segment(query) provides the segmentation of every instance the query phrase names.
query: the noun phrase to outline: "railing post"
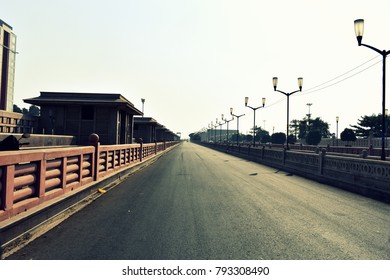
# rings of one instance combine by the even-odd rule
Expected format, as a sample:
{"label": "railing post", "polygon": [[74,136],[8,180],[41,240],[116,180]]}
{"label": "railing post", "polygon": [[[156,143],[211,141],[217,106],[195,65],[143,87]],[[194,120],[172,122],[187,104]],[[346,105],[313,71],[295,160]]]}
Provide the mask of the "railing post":
{"label": "railing post", "polygon": [[323,175],[324,163],[324,159],[326,155],[326,149],[324,148],[322,148],[320,153],[319,154],[320,159],[319,160],[319,174],[322,175]]}
{"label": "railing post", "polygon": [[45,187],[46,181],[46,163],[47,161],[45,157],[43,156],[40,161],[40,162],[37,163],[38,166],[37,175],[38,180],[37,185],[38,188],[36,193],[39,198],[44,197],[46,190],[46,185]]}
{"label": "railing post", "polygon": [[[96,134],[94,133],[89,136],[89,144],[95,147],[95,149],[92,161],[92,168],[93,180],[96,181],[99,179],[99,167],[100,151],[100,147],[99,136]],[[108,154],[107,152],[107,156],[108,158]]]}
{"label": "railing post", "polygon": [[140,142],[139,152],[139,156],[140,162],[142,162],[143,154],[143,144],[144,143]]}
{"label": "railing post", "polygon": [[14,191],[14,185],[15,169],[15,165],[9,165],[5,167],[5,189],[4,210],[8,210],[12,209],[14,200],[14,195],[13,197]]}

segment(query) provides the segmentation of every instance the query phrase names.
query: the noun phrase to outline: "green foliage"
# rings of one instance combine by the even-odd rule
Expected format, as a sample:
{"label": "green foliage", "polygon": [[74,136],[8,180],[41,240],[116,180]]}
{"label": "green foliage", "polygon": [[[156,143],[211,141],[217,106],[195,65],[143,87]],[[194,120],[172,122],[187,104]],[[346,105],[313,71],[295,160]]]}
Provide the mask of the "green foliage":
{"label": "green foliage", "polygon": [[35,116],[40,116],[40,111],[39,107],[35,106],[36,105],[31,105],[29,108],[29,109],[24,108],[22,109],[15,104],[13,106],[13,112],[21,113],[23,114]]}
{"label": "green foliage", "polygon": [[291,133],[288,137],[288,143],[291,144],[295,144],[297,140],[297,138],[292,134]]}
{"label": "green foliage", "polygon": [[330,137],[329,127],[328,123],[323,121],[321,118],[318,117],[314,119],[307,119],[307,118],[297,121],[299,120],[294,120],[290,123],[293,123],[289,126],[295,130],[298,130],[298,138],[301,139],[306,139],[307,136],[310,131],[319,131],[321,135],[321,137],[325,138]]}
{"label": "green foliage", "polygon": [[356,137],[355,133],[352,129],[346,128],[342,133],[341,131],[340,137],[341,135],[341,140],[344,141],[356,141],[357,138]]}
{"label": "green foliage", "polygon": [[197,133],[191,133],[190,135],[189,133],[190,140],[193,141],[200,141],[201,139],[200,135]]}
{"label": "green foliage", "polygon": [[271,138],[271,142],[274,144],[284,144],[286,141],[286,134],[281,132],[277,132],[277,133],[272,134]]}
{"label": "green foliage", "polygon": [[306,143],[309,145],[318,145],[321,141],[322,135],[320,131],[316,130],[310,130],[306,137]]}
{"label": "green foliage", "polygon": [[[372,114],[374,115],[368,116],[367,115],[360,117],[360,118],[357,125],[351,125],[351,127],[355,129],[356,136],[361,137],[368,137],[371,131],[373,132],[373,136],[376,137],[381,137],[382,131],[382,114],[377,114],[379,115]],[[387,124],[387,128],[386,130],[387,132],[389,127],[389,123],[387,120],[386,126]]]}
{"label": "green foliage", "polygon": [[266,143],[271,142],[271,136],[268,134],[264,135],[261,139],[261,143]]}

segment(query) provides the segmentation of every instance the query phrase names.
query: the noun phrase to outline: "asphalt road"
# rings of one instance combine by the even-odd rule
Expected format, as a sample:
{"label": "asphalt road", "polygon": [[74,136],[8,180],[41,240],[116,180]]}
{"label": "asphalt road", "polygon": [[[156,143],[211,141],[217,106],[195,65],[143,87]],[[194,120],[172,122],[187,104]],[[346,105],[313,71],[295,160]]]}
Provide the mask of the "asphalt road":
{"label": "asphalt road", "polygon": [[390,259],[390,205],[321,184],[271,168],[237,158],[190,143],[183,143],[146,168],[142,169],[58,226],[9,257],[8,259],[214,259],[268,259]]}

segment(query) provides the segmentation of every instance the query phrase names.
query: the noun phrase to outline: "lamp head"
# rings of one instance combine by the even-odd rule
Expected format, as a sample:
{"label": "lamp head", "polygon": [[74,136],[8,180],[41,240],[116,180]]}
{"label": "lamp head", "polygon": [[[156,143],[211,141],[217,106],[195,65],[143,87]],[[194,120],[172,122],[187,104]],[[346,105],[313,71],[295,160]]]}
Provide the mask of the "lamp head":
{"label": "lamp head", "polygon": [[277,77],[273,77],[273,83],[274,91],[276,91],[277,86],[278,82],[278,78]]}
{"label": "lamp head", "polygon": [[265,106],[266,98],[263,97],[262,100],[262,106],[264,107]]}
{"label": "lamp head", "polygon": [[233,112],[233,108],[230,108],[230,113],[232,116]]}
{"label": "lamp head", "polygon": [[249,98],[250,97],[245,97],[245,106],[247,106]]}
{"label": "lamp head", "polygon": [[304,78],[300,77],[299,76],[298,81],[299,90],[302,91],[303,79]]}
{"label": "lamp head", "polygon": [[339,120],[339,116],[336,116],[336,122],[340,121]]}
{"label": "lamp head", "polygon": [[357,38],[358,44],[360,47],[361,45],[362,39],[364,31],[364,20],[362,19],[358,19],[354,21],[355,34]]}

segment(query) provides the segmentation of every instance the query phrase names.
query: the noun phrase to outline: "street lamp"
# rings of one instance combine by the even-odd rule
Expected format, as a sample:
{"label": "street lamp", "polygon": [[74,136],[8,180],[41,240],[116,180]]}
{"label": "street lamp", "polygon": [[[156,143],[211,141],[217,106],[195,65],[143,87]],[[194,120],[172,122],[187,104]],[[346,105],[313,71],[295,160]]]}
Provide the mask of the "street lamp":
{"label": "street lamp", "polygon": [[246,114],[238,115],[233,114],[233,108],[230,108],[230,113],[232,116],[237,118],[237,135],[236,140],[238,146],[239,143],[239,118],[245,115]]}
{"label": "street lamp", "polygon": [[255,114],[256,110],[264,107],[265,106],[266,98],[263,97],[262,100],[262,106],[256,107],[254,107],[248,106],[248,103],[249,97],[245,97],[245,106],[252,109],[254,111],[254,115],[253,132],[253,145],[255,148],[255,135],[256,131],[255,124]]}
{"label": "street lamp", "polygon": [[229,122],[234,120],[234,119],[233,115],[231,120],[224,119],[224,120],[227,125],[227,143],[229,143]]}
{"label": "street lamp", "polygon": [[143,98],[141,98],[142,106],[142,118],[144,115],[144,107],[145,99]]}
{"label": "street lamp", "polygon": [[365,44],[362,43],[362,41],[364,30],[364,20],[362,19],[358,19],[354,21],[355,32],[359,46],[364,46],[373,50],[378,53],[382,55],[383,61],[383,67],[382,88],[382,143],[381,160],[385,160],[386,159],[385,150],[385,133],[386,129],[385,118],[385,92],[386,70],[386,58],[390,51],[382,50],[382,51],[372,46]]}
{"label": "street lamp", "polygon": [[336,116],[336,146],[338,146],[338,128],[339,116]]}
{"label": "street lamp", "polygon": [[289,130],[289,96],[297,92],[302,91],[303,78],[301,77],[298,78],[298,82],[299,90],[298,90],[288,93],[278,90],[277,89],[278,79],[277,77],[273,77],[273,83],[274,91],[280,92],[281,93],[287,96],[287,129],[286,133],[287,151],[289,148],[288,142]]}

